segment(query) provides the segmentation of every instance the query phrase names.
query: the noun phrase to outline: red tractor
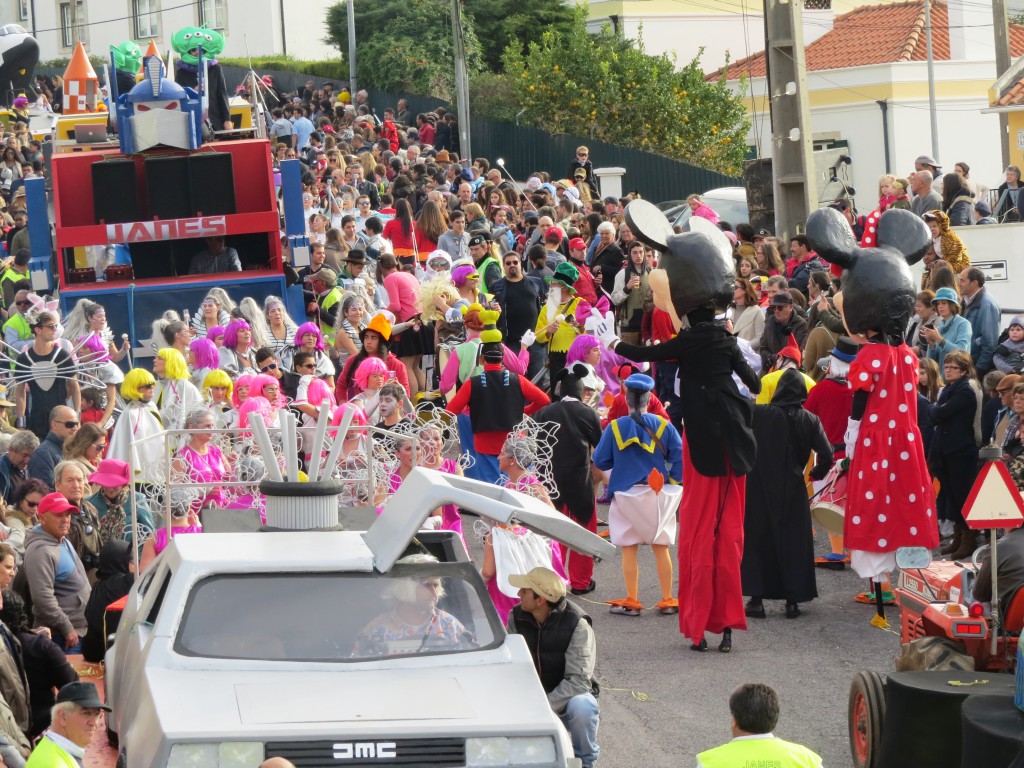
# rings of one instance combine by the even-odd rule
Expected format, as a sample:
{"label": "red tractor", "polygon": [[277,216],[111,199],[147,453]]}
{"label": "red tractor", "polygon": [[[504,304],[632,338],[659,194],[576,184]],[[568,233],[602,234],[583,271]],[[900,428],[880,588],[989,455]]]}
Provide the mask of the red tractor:
{"label": "red tractor", "polygon": [[[1024,625],[1024,589],[1017,589],[1007,606],[1000,606],[999,626],[994,624],[988,605],[972,600],[972,587],[978,568],[978,552],[972,562],[932,561],[928,551],[919,547],[897,552],[899,572],[895,595],[900,612],[901,642],[904,646],[924,638],[936,638],[932,643],[925,642],[931,669],[942,667],[948,658],[963,655],[971,657],[976,672],[1012,673],[1016,666],[1018,637]],[[855,768],[872,768],[877,765],[886,713],[886,684],[881,675],[872,671],[861,671],[853,678],[849,698],[849,734],[852,757]]]}

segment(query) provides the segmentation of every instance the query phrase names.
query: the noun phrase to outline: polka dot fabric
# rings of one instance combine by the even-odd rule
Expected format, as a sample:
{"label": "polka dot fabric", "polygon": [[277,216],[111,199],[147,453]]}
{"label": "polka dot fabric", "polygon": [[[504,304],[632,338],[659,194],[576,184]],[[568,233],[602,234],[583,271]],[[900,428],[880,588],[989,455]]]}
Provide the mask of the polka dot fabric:
{"label": "polka dot fabric", "polygon": [[868,391],[870,395],[862,420],[855,454],[850,466],[844,534],[845,547],[870,552],[887,552],[905,546],[935,547],[939,544],[932,482],[926,464],[921,437],[917,424],[918,359],[908,346],[891,347],[884,344],[868,344],[862,346],[850,369],[849,380],[851,389]]}

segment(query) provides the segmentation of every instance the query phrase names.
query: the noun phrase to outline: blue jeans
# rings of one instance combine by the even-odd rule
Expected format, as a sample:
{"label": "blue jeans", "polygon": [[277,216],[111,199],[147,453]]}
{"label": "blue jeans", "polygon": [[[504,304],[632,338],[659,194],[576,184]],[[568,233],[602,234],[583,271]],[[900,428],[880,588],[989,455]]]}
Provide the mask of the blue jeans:
{"label": "blue jeans", "polygon": [[582,761],[584,768],[589,768],[595,764],[598,758],[600,750],[596,740],[599,723],[599,705],[595,697],[589,693],[574,696],[569,700],[564,713],[559,717],[570,735],[575,755]]}

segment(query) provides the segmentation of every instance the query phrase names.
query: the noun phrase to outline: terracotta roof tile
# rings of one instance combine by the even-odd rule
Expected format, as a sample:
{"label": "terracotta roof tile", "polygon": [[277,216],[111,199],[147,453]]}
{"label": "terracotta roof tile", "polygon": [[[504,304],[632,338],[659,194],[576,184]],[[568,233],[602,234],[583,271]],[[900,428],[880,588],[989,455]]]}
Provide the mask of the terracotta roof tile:
{"label": "terracotta roof tile", "polygon": [[[905,2],[884,5],[862,6],[835,18],[832,29],[804,49],[807,71],[838,69],[876,64],[926,60],[925,10],[923,0],[910,0]],[[947,3],[937,2],[932,7],[933,41],[933,56],[935,60],[950,60],[950,44]],[[763,77],[765,73],[765,52],[761,52],[729,64],[727,79],[737,79],[745,74],[749,77]],[[1024,54],[1024,25],[1010,24],[1011,55],[1016,58]],[[721,69],[707,75],[708,80],[717,79],[723,73]]]}

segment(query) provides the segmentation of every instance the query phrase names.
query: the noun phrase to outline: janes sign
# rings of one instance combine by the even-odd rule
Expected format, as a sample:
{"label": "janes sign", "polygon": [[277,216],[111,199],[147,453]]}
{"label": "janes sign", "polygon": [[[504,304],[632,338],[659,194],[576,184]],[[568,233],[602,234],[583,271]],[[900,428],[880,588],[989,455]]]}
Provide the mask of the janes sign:
{"label": "janes sign", "polygon": [[106,224],[106,239],[109,244],[147,242],[225,236],[227,232],[226,216],[218,216],[180,219],[176,219]]}

